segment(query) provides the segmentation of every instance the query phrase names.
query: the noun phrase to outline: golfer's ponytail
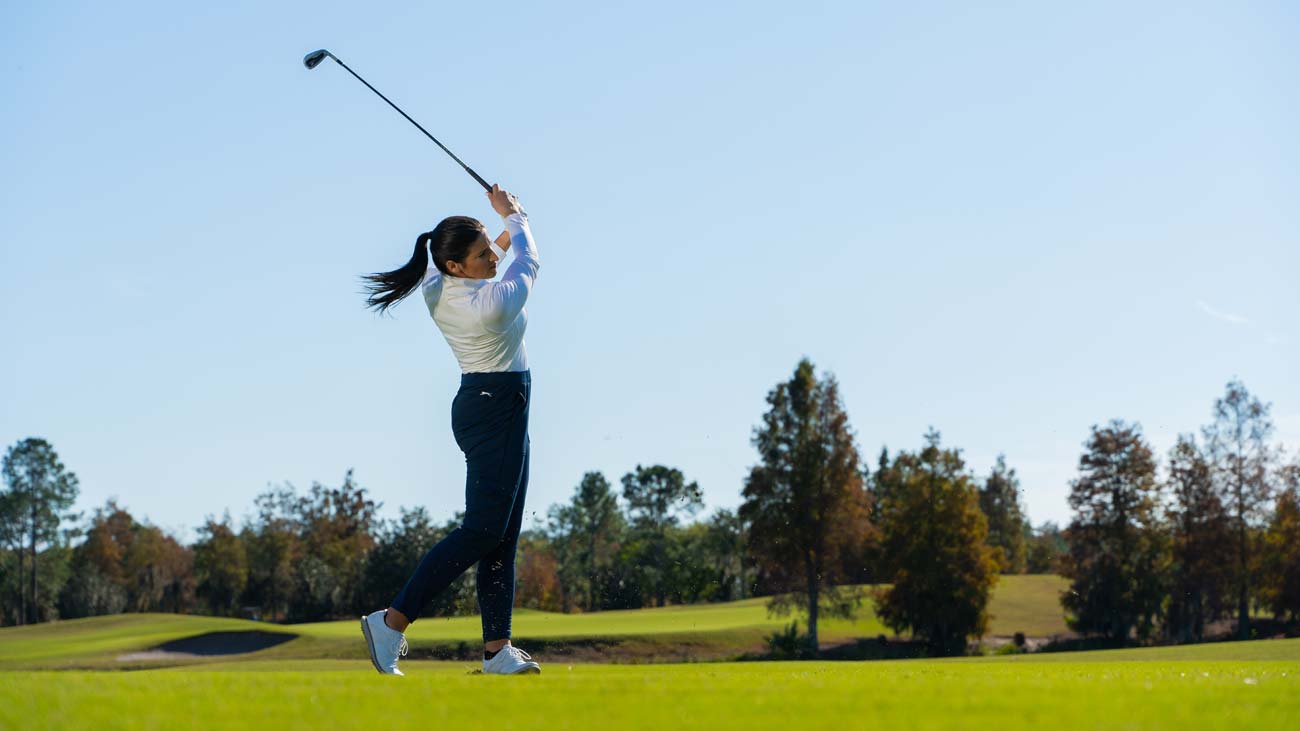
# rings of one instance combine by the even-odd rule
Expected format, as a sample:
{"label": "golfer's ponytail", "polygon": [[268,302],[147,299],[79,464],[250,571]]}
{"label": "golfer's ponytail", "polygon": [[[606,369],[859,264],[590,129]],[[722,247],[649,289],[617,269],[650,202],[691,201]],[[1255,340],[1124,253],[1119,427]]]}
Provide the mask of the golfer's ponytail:
{"label": "golfer's ponytail", "polygon": [[419,234],[412,257],[407,263],[398,269],[388,272],[363,275],[369,295],[367,306],[375,309],[382,314],[409,294],[422,280],[426,271],[430,254],[436,267],[445,275],[449,275],[444,263],[449,260],[463,262],[475,241],[486,234],[486,228],[477,219],[461,216],[452,216],[443,220],[431,231]]}

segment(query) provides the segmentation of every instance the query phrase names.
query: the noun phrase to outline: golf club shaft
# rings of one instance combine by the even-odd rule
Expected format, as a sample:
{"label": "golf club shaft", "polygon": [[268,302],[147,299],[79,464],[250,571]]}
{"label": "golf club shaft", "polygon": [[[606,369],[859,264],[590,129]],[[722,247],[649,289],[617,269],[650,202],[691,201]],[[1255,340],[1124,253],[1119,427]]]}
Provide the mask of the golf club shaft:
{"label": "golf club shaft", "polygon": [[470,168],[445,146],[435,138],[417,122],[345,64],[333,54],[329,54],[330,57],[372,91],[391,106],[436,144],[454,160],[487,191],[491,191],[492,186],[485,181],[474,171]]}

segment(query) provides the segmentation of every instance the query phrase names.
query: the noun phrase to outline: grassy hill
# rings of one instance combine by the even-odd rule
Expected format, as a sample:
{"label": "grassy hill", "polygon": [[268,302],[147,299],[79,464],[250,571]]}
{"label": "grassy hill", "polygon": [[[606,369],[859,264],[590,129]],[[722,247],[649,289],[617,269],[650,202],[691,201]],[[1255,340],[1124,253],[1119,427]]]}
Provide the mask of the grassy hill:
{"label": "grassy hill", "polygon": [[[174,659],[150,658],[121,662],[118,657],[183,638],[215,632],[259,631],[294,634],[294,640],[245,656],[269,660],[310,659],[363,659],[365,654],[356,620],[280,625],[236,619],[164,614],[125,614],[0,629],[0,669],[146,667],[174,663]],[[764,598],[726,603],[576,614],[515,610],[513,633],[520,645],[567,654],[576,659],[597,659],[611,654],[651,661],[731,657],[764,649],[764,637],[788,623],[791,618],[768,617]],[[1007,636],[1019,631],[1031,636],[1045,636],[1066,631],[1057,596],[1066,581],[1056,576],[1009,576],[999,581],[991,600],[991,634]],[[412,658],[467,656],[481,640],[478,616],[419,619],[407,632]],[[881,625],[867,602],[856,620],[824,620],[819,633],[824,644],[892,633]],[[218,662],[220,658],[205,658],[197,662]]]}

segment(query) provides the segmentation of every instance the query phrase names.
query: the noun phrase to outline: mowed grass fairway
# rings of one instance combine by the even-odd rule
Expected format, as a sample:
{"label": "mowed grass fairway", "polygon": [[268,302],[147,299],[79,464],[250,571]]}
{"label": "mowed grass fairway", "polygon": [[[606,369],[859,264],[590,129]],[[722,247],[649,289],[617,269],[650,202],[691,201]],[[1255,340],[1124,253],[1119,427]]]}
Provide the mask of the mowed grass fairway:
{"label": "mowed grass fairway", "polygon": [[[246,662],[127,672],[0,671],[0,727],[8,729],[375,729],[518,727],[533,729],[750,729],[767,728],[1010,729],[1296,729],[1300,723],[1300,640],[1270,640],[1178,649],[1177,659],[1140,660],[1143,651],[1078,653],[1072,659],[1023,657],[1008,661],[980,658],[941,661],[696,663],[668,665],[569,665],[549,662],[540,676],[502,677],[467,674],[470,663],[406,662],[406,678],[379,676],[363,661]],[[1236,660],[1200,658],[1224,656],[1228,646]],[[1244,659],[1260,652],[1272,660]]]}
{"label": "mowed grass fairway", "polygon": [[[540,676],[504,677],[477,675],[478,661],[403,660],[404,677],[379,676],[370,666],[355,620],[299,625],[277,625],[233,619],[153,614],[111,616],[0,630],[0,729],[427,729],[514,726],[536,729],[736,729],[783,728],[1010,729],[1300,729],[1300,639],[1079,653],[871,662],[697,662],[677,664],[635,664],[579,663],[553,652],[534,652],[544,669]],[[725,651],[750,649],[789,619],[767,617],[761,598],[733,603],[573,615],[518,611],[514,633],[527,650],[527,639],[608,639],[654,646]],[[994,593],[992,633],[1042,635],[1065,630],[1056,596],[1065,583],[1056,576],[1005,577]],[[268,649],[230,657],[120,661],[117,657],[207,632],[286,632],[295,639]],[[465,618],[419,620],[409,632],[413,655],[438,643],[461,642],[478,649],[479,619]],[[822,639],[832,642],[887,633],[867,606],[856,622],[828,621]],[[629,646],[615,644],[600,651],[616,654]]]}

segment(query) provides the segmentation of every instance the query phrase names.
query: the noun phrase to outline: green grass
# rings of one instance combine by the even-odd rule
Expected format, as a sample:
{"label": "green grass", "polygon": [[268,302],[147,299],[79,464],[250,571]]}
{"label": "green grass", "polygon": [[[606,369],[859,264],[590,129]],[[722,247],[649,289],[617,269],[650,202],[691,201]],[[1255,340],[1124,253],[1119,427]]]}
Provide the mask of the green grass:
{"label": "green grass", "polygon": [[1006,729],[1047,727],[1055,731],[1107,728],[1156,729],[1293,729],[1300,720],[1300,661],[996,662],[934,661],[680,664],[676,665],[547,665],[541,676],[499,677],[466,674],[468,663],[409,663],[404,678],[378,676],[365,662],[321,661],[294,671],[249,672],[173,669],[127,673],[49,672],[0,672],[0,728],[47,729],[229,729],[254,727],[280,729],[413,729],[518,726],[539,730],[585,728],[750,730],[760,728]]}
{"label": "green grass", "polygon": [[[543,675],[508,678],[477,675],[478,662],[403,661],[404,678],[380,676],[371,669],[352,622],[293,626],[300,638],[262,652],[195,664],[127,672],[19,670],[99,653],[91,667],[113,667],[111,655],[202,632],[275,627],[239,620],[163,615],[122,615],[0,631],[0,680],[0,729],[358,729],[422,729],[516,724],[537,730],[582,728],[649,729],[865,728],[1007,730],[1011,727],[1073,729],[1290,729],[1300,727],[1300,639],[1069,653],[874,662],[704,663],[622,665],[569,663],[537,652]],[[533,632],[564,636],[576,628],[616,633],[638,625],[659,633],[643,636],[667,645],[696,638],[754,631],[755,616],[765,620],[759,600],[734,604],[562,617],[528,611],[518,616]],[[478,618],[424,621],[426,638],[478,637]],[[1001,597],[1004,608],[1023,612],[1019,624],[1033,621],[1032,604],[1045,588],[1008,583],[1013,595]],[[327,655],[350,647],[346,659]]]}
{"label": "green grass", "polygon": [[1199,662],[1240,661],[1279,661],[1300,662],[1300,639],[1285,639],[1219,642],[1187,645],[1075,652],[1038,653],[1029,655],[989,656],[981,659],[994,661],[1073,662],[1105,662],[1128,661],[1154,662],[1193,661]]}
{"label": "green grass", "polygon": [[[167,641],[214,631],[260,630],[296,634],[298,638],[255,654],[260,659],[359,659],[365,657],[356,620],[290,625],[279,625],[232,619],[160,614],[124,614],[0,630],[0,669],[40,669],[124,667],[115,658],[124,653],[147,649]],[[521,640],[574,640],[589,638],[635,642],[642,657],[723,657],[761,650],[765,636],[787,624],[791,618],[768,617],[764,598],[727,603],[577,614],[515,610],[512,634]],[[1033,637],[1066,631],[1057,596],[1066,581],[1056,576],[1010,576],[1000,580],[991,600],[991,635],[1010,635],[1020,630]],[[481,642],[481,625],[478,616],[447,618],[425,618],[414,623],[406,634],[416,656],[436,645]],[[818,632],[823,643],[892,633],[877,620],[868,601],[855,621],[823,619]],[[125,667],[149,667],[172,662],[155,660],[126,663]]]}
{"label": "green grass", "polygon": [[1059,594],[1069,587],[1069,581],[1063,577],[1052,575],[1002,576],[990,599],[989,612],[991,616],[990,634],[1008,636],[1021,632],[1034,637],[1045,637],[1068,632],[1064,613],[1059,601]]}

